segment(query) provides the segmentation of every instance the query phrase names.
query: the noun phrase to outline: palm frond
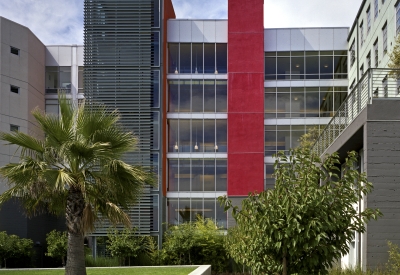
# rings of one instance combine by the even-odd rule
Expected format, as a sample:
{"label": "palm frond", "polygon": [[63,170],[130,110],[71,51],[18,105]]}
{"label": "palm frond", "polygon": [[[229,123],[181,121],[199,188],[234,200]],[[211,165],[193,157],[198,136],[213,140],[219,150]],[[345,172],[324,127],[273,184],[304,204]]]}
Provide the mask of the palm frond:
{"label": "palm frond", "polygon": [[68,131],[73,127],[75,111],[74,112],[74,107],[71,100],[67,99],[65,93],[60,93],[59,96],[60,115],[60,119],[59,119],[64,129]]}
{"label": "palm frond", "polygon": [[14,132],[10,133],[0,133],[0,140],[8,141],[10,145],[11,144],[16,145],[22,148],[21,155],[22,156],[33,156],[37,157],[39,152],[39,154],[41,154],[45,151],[45,147],[43,141],[40,140],[21,132]]}

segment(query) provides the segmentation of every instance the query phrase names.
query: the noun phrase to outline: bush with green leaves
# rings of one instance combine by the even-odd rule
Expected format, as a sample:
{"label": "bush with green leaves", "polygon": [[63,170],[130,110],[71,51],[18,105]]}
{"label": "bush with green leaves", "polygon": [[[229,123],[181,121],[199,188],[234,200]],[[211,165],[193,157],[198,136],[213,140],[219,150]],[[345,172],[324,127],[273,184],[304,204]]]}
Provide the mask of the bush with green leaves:
{"label": "bush with green leaves", "polygon": [[212,265],[212,271],[219,273],[228,270],[229,259],[223,245],[224,239],[224,234],[211,219],[203,219],[202,217],[198,217],[196,221],[170,226],[164,236],[163,248],[161,252],[161,259],[163,264],[172,265],[197,265],[208,264]]}
{"label": "bush with green leaves", "polygon": [[17,258],[28,258],[32,256],[33,241],[29,239],[21,238],[15,235],[9,235],[3,230],[0,234],[0,267],[5,266],[3,267],[7,267],[7,260],[12,258],[16,259]]}
{"label": "bush with green leaves", "polygon": [[219,198],[220,202],[225,206],[225,210],[232,209],[232,215],[238,225],[229,231],[227,237],[227,249],[231,257],[236,261],[250,267],[256,275],[260,273],[271,274],[278,272],[284,274],[326,274],[334,261],[349,252],[349,244],[354,236],[354,232],[365,232],[367,222],[371,219],[376,219],[381,213],[377,210],[367,208],[359,213],[354,206],[367,194],[372,191],[372,184],[367,181],[366,175],[354,169],[357,160],[356,153],[350,152],[340,172],[339,156],[335,153],[322,159],[304,148],[290,150],[289,157],[279,152],[274,166],[276,182],[275,188],[256,194],[255,192],[242,201],[241,209],[232,205],[231,201],[224,197]]}
{"label": "bush with green leaves", "polygon": [[55,258],[60,259],[62,263],[62,266],[65,266],[65,261],[67,254],[67,247],[68,239],[67,234],[66,232],[62,232],[55,230],[53,230],[46,235],[47,251],[46,256],[52,257]]}
{"label": "bush with green leaves", "polygon": [[133,229],[125,228],[120,231],[115,228],[108,230],[107,250],[108,249],[113,257],[118,257],[122,266],[124,262],[127,257],[130,265],[130,257],[136,257],[140,249],[141,244],[141,238],[135,235],[136,230],[134,227]]}

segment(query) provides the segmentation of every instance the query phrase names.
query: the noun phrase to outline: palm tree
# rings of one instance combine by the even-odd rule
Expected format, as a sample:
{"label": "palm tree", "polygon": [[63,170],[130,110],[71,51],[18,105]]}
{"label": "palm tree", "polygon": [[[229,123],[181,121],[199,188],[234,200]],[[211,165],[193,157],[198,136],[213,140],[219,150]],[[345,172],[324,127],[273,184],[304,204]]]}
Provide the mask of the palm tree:
{"label": "palm tree", "polygon": [[124,211],[128,206],[137,201],[145,184],[151,184],[155,181],[153,175],[141,167],[133,166],[121,160],[127,152],[134,150],[137,140],[131,132],[124,131],[119,121],[119,114],[115,111],[111,111],[101,105],[88,107],[83,104],[76,108],[65,95],[59,95],[60,115],[46,114],[37,108],[32,113],[45,137],[41,139],[21,132],[1,133],[0,138],[10,144],[18,146],[19,162],[8,164],[0,168],[0,173],[8,182],[10,189],[0,196],[0,205],[11,198],[18,197],[29,215],[45,210],[51,213],[59,214],[65,212],[68,237],[67,261],[65,274],[77,275],[86,274],[84,255],[84,235],[94,229],[95,222],[101,217],[107,217],[113,224],[122,223],[127,226],[131,225],[129,218]]}

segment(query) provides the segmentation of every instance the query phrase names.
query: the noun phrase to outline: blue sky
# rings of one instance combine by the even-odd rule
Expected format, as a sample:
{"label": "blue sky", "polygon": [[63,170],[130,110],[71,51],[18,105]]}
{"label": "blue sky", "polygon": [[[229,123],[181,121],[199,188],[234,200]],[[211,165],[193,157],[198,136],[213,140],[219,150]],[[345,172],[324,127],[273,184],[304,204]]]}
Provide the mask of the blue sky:
{"label": "blue sky", "polygon": [[[0,15],[11,20],[26,26],[31,29],[44,44],[49,45],[76,44],[83,44],[83,0],[0,0]],[[351,27],[362,0],[269,0],[264,0],[264,27],[269,28],[308,27]],[[227,18],[227,0],[172,0],[176,12],[177,18],[197,18],[204,19]]]}

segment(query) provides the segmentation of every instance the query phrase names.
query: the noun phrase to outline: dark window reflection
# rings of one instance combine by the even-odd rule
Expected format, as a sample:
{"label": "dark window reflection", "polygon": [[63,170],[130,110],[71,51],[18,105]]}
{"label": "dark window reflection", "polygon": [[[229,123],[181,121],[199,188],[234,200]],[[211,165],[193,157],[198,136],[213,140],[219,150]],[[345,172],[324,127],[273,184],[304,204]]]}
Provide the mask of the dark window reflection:
{"label": "dark window reflection", "polygon": [[227,72],[227,44],[225,43],[217,43],[216,46],[216,64],[217,72],[221,74],[221,73],[226,74]]}
{"label": "dark window reflection", "polygon": [[215,44],[209,44],[205,43],[204,46],[204,73],[215,73]]}
{"label": "dark window reflection", "polygon": [[202,74],[203,72],[203,44],[201,43],[193,43],[192,46],[192,73],[195,74],[199,73]]}
{"label": "dark window reflection", "polygon": [[169,43],[168,46],[168,73],[178,73],[179,71],[179,67],[178,69],[179,63],[179,44],[177,43]]}
{"label": "dark window reflection", "polygon": [[180,62],[179,73],[190,73],[191,71],[191,44],[187,43],[181,43],[180,46]]}

